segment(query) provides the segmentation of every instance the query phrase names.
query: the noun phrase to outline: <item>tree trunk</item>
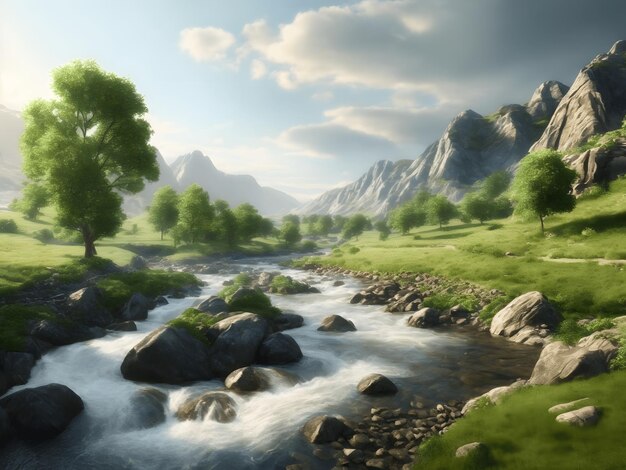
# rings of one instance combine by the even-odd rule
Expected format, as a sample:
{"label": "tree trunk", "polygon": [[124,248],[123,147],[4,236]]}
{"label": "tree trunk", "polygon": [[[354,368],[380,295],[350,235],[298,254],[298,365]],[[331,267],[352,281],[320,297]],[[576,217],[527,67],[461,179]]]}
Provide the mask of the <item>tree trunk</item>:
{"label": "tree trunk", "polygon": [[164,238],[164,231],[162,228],[160,232],[161,235],[160,238],[162,242]]}
{"label": "tree trunk", "polygon": [[95,246],[95,239],[89,227],[84,225],[81,229],[81,232],[83,237],[85,250],[84,257],[86,258],[90,258],[97,255],[97,252]]}
{"label": "tree trunk", "polygon": [[544,224],[543,216],[541,215],[539,215],[541,226],[542,235],[545,235]]}

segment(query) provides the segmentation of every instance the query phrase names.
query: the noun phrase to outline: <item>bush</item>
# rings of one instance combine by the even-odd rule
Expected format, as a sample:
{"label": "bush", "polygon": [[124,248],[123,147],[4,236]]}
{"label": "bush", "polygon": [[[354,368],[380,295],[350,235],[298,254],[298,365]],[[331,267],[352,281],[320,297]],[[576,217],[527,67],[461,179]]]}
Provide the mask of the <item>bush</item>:
{"label": "bush", "polygon": [[270,292],[274,293],[283,294],[287,294],[308,293],[311,289],[309,285],[295,280],[289,276],[280,275],[273,278],[270,287]]}
{"label": "bush", "polygon": [[301,243],[300,251],[305,252],[311,252],[317,250],[318,248],[317,244],[312,240],[307,240]]}
{"label": "bush", "polygon": [[34,232],[33,233],[33,237],[43,243],[47,243],[53,240],[54,240],[54,233],[49,229],[42,229]]}
{"label": "bush", "polygon": [[188,308],[180,315],[167,323],[171,326],[183,328],[190,332],[194,336],[198,339],[207,344],[211,344],[210,343],[207,337],[203,332],[203,330],[207,329],[219,321],[215,316],[204,313],[194,308]]}
{"label": "bush", "polygon": [[355,254],[360,252],[360,248],[356,247],[351,247],[348,249],[348,253],[351,254]]}
{"label": "bush", "polygon": [[10,219],[0,219],[0,233],[9,233],[14,234],[18,232],[18,229],[16,224],[14,220]]}

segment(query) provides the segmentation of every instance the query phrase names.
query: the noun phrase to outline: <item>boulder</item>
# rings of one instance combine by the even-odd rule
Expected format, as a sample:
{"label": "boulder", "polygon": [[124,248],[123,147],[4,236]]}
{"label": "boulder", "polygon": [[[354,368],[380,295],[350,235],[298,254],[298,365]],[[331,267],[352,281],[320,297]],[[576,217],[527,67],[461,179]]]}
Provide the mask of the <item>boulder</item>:
{"label": "boulder", "polygon": [[146,429],[154,427],[164,422],[166,418],[165,410],[165,406],[167,402],[167,395],[163,392],[155,388],[146,387],[138,390],[130,397],[130,409],[126,416],[126,422],[129,429]]}
{"label": "boulder", "polygon": [[595,332],[590,335],[580,339],[577,344],[577,347],[592,351],[596,350],[601,352],[603,355],[608,365],[617,354],[619,350],[621,333],[618,328],[614,329],[599,331]]}
{"label": "boulder", "polygon": [[52,438],[64,431],[71,422],[85,408],[82,399],[65,385],[57,384],[50,384],[40,387],[23,389],[0,399],[0,407],[4,409],[17,436],[23,439],[38,441]]}
{"label": "boulder", "polygon": [[584,348],[576,347],[571,347],[558,340],[544,347],[536,364],[529,380],[529,384],[537,385],[540,384],[551,384],[569,381],[575,378],[582,377],[591,377],[599,374],[608,371],[608,366],[604,354],[597,350],[588,350]]}
{"label": "boulder", "polygon": [[487,452],[487,447],[483,443],[477,442],[472,442],[459,447],[454,454],[458,458],[462,458],[466,457],[475,456]]}
{"label": "boulder", "polygon": [[467,401],[461,412],[462,414],[466,414],[479,406],[483,401],[492,404],[499,404],[503,398],[518,389],[525,387],[529,383],[525,380],[519,380],[508,386],[502,386],[494,388],[483,394]]}
{"label": "boulder", "polygon": [[323,319],[321,324],[317,331],[336,332],[345,332],[356,331],[356,328],[353,322],[339,315],[332,315]]}
{"label": "boulder", "polygon": [[159,296],[155,299],[154,304],[155,302],[155,308],[161,306],[169,304],[169,301],[163,296]]}
{"label": "boulder", "polygon": [[146,269],[148,268],[148,263],[146,259],[139,255],[134,255],[136,256],[133,256],[128,266],[130,270],[136,271]]}
{"label": "boulder", "polygon": [[89,327],[75,323],[60,323],[49,320],[42,320],[34,324],[30,332],[31,336],[37,339],[48,343],[55,346],[61,346],[89,340],[102,337],[106,334],[105,330],[99,327]]}
{"label": "boulder", "polygon": [[449,314],[452,319],[455,320],[461,319],[468,318],[469,314],[469,312],[466,308],[461,305],[456,305],[449,309]]}
{"label": "boulder", "polygon": [[225,377],[236,369],[251,365],[254,361],[261,344],[269,332],[269,324],[264,318],[252,313],[242,313],[220,321],[212,326],[208,334],[216,337],[211,348],[211,369],[216,376]]}
{"label": "boulder", "polygon": [[408,325],[412,327],[422,328],[426,328],[436,326],[439,324],[439,318],[440,314],[438,310],[433,308],[427,307],[419,310],[410,316],[407,321]]}
{"label": "boulder", "polygon": [[256,285],[259,287],[264,288],[269,288],[275,276],[275,274],[268,272],[264,272],[260,273],[256,281]]}
{"label": "boulder", "polygon": [[11,424],[9,417],[2,407],[0,407],[0,446],[11,438],[12,434]]}
{"label": "boulder", "polygon": [[314,444],[321,444],[330,443],[336,441],[342,437],[346,437],[346,434],[352,434],[351,429],[342,418],[339,418],[331,416],[317,416],[307,421],[302,430],[305,437],[308,441]]}
{"label": "boulder", "polygon": [[388,378],[380,374],[372,374],[365,377],[358,383],[357,388],[358,392],[365,395],[390,395],[398,392],[397,386]]}
{"label": "boulder", "polygon": [[585,402],[589,401],[589,398],[584,398],[576,400],[566,403],[558,404],[553,406],[548,409],[548,412],[552,414],[560,414],[573,409]]}
{"label": "boulder", "polygon": [[7,384],[10,386],[26,384],[30,376],[31,371],[35,364],[35,358],[31,353],[17,352],[7,352],[3,354],[2,366]]}
{"label": "boulder", "polygon": [[214,376],[210,364],[211,355],[208,346],[184,328],[168,326],[163,326],[152,332],[129,351],[121,366],[121,372],[126,379],[147,382],[155,382],[177,384],[198,380],[211,380]]}
{"label": "boulder", "polygon": [[260,364],[277,365],[293,363],[301,360],[303,356],[302,352],[298,344],[291,336],[281,333],[274,333],[265,339],[259,348],[257,357]]}
{"label": "boulder", "polygon": [[267,389],[269,385],[267,378],[263,372],[257,368],[247,366],[236,370],[228,375],[225,380],[225,386],[229,389],[239,392],[249,392]]}
{"label": "boulder", "polygon": [[139,293],[134,293],[123,308],[122,310],[121,317],[124,320],[136,321],[145,320],[148,315],[148,311],[155,307],[154,301]]}
{"label": "boulder", "polygon": [[490,328],[490,333],[495,336],[502,336],[516,342],[530,342],[532,335],[529,330],[535,328],[546,328],[551,331],[559,324],[562,318],[549,301],[540,292],[533,291],[524,294],[514,299],[493,317]]}
{"label": "boulder", "polygon": [[229,308],[227,303],[221,298],[216,296],[210,296],[210,297],[200,302],[194,307],[199,311],[204,313],[217,314],[224,312],[228,312]]}
{"label": "boulder", "polygon": [[70,294],[66,303],[70,317],[79,322],[91,326],[105,327],[109,324],[113,322],[113,318],[110,312],[104,305],[104,300],[101,291],[97,287],[89,286]]}
{"label": "boulder", "polygon": [[114,323],[108,326],[107,329],[115,331],[137,331],[137,327],[135,322],[133,321],[123,321],[125,322]]}
{"label": "boulder", "polygon": [[340,287],[345,285],[345,282],[341,280],[337,280],[333,282],[332,286],[335,287]]}
{"label": "boulder", "polygon": [[587,406],[582,408],[560,414],[556,418],[557,422],[581,427],[594,425],[600,420],[600,410],[594,406]]}
{"label": "boulder", "polygon": [[304,325],[304,319],[301,315],[290,313],[283,313],[273,319],[273,323],[275,330],[279,331],[283,331],[298,328]]}
{"label": "boulder", "polygon": [[212,420],[222,423],[227,423],[233,421],[236,417],[236,403],[231,397],[224,393],[218,392],[208,392],[196,397],[192,398],[184,402],[179,408],[176,413],[176,417],[181,421],[192,420],[198,419],[203,420],[207,417]]}

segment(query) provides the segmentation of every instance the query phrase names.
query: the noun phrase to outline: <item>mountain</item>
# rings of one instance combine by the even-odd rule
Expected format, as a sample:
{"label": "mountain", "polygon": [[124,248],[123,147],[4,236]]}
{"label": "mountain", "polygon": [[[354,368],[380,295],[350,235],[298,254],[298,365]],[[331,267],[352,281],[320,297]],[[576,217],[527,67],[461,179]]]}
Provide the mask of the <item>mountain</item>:
{"label": "mountain", "polygon": [[568,90],[567,86],[555,81],[542,83],[533,94],[527,105],[505,105],[494,114],[483,116],[472,110],[466,110],[455,117],[446,128],[440,139],[429,146],[418,158],[407,165],[407,160],[394,163],[385,161],[376,163],[365,175],[346,187],[329,191],[295,212],[303,214],[321,213],[346,214],[361,211],[376,216],[382,216],[391,209],[410,198],[420,189],[445,194],[453,200],[458,201],[472,184],[494,172],[503,169],[512,171],[531,146],[541,135],[544,127]]}
{"label": "mountain", "polygon": [[261,187],[251,175],[233,175],[225,173],[217,169],[209,157],[196,150],[189,154],[181,156],[172,163],[171,168],[180,189],[184,190],[190,185],[196,183],[205,189],[209,194],[212,200],[223,199],[233,206],[243,203],[252,203],[263,215],[277,215],[284,214],[300,205],[297,200],[283,192],[267,187]]}
{"label": "mountain", "polygon": [[24,126],[19,113],[0,105],[0,206],[6,206],[13,198],[17,197],[24,178],[21,171],[21,156],[19,150],[19,142],[20,136],[23,131]]}

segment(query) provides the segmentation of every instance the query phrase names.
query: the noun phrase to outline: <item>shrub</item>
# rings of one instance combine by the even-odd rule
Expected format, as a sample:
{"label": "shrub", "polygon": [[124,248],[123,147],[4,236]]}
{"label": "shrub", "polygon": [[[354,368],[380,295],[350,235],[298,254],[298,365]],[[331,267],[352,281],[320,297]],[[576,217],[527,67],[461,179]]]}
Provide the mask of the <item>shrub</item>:
{"label": "shrub", "polygon": [[0,233],[9,233],[14,234],[18,232],[18,229],[16,224],[14,220],[10,219],[0,219]]}
{"label": "shrub", "polygon": [[273,278],[270,287],[270,292],[274,293],[283,294],[289,294],[306,293],[311,291],[310,287],[308,284],[297,281],[288,276],[280,275]]}
{"label": "shrub", "polygon": [[187,308],[182,314],[167,323],[171,326],[183,328],[190,332],[194,336],[198,339],[207,344],[211,344],[210,343],[207,337],[203,332],[203,330],[207,329],[219,321],[215,316],[204,313],[194,308]]}
{"label": "shrub", "polygon": [[317,244],[312,240],[307,240],[303,242],[302,242],[300,250],[303,252],[309,252],[317,250],[318,248]]}
{"label": "shrub", "polygon": [[47,243],[53,240],[54,238],[54,233],[49,229],[42,229],[34,232],[33,233],[33,237],[43,243]]}
{"label": "shrub", "polygon": [[359,252],[360,252],[360,248],[356,247],[350,247],[348,251],[351,254],[355,254]]}

